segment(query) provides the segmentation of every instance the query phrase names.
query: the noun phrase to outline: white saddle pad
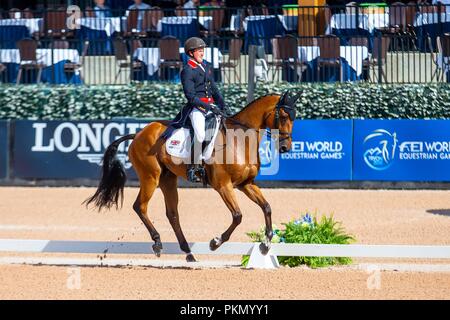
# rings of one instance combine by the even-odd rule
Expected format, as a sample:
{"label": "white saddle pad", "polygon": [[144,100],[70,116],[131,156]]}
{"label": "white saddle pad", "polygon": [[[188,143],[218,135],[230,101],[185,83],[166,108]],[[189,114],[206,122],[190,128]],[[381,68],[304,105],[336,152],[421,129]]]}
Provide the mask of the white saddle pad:
{"label": "white saddle pad", "polygon": [[[181,128],[174,131],[171,136],[167,139],[166,144],[166,150],[169,155],[185,159],[189,159],[191,151],[191,139],[189,129]],[[216,116],[215,120],[216,124],[212,139],[211,139],[209,144],[206,147],[203,153],[203,158],[206,162],[211,158],[213,151],[214,147],[214,143],[216,139],[220,126],[220,120]],[[209,140],[208,133],[207,131],[206,139]]]}

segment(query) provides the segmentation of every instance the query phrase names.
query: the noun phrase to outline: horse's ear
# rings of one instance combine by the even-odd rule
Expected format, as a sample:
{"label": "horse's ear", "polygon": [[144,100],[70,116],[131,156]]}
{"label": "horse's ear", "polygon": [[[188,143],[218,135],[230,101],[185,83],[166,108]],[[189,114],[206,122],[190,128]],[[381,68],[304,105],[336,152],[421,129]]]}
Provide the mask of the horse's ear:
{"label": "horse's ear", "polygon": [[291,95],[290,96],[289,91],[286,91],[285,95],[283,95],[283,96],[285,100],[282,102],[286,105],[291,106],[295,106],[296,101],[297,101],[301,94],[302,93],[294,94],[296,95]]}
{"label": "horse's ear", "polygon": [[284,92],[280,99],[280,104],[287,104],[287,103],[289,100],[289,90],[288,90]]}
{"label": "horse's ear", "polygon": [[293,96],[290,101],[291,101],[292,105],[295,105],[296,101],[300,98],[301,94],[300,91],[299,93]]}

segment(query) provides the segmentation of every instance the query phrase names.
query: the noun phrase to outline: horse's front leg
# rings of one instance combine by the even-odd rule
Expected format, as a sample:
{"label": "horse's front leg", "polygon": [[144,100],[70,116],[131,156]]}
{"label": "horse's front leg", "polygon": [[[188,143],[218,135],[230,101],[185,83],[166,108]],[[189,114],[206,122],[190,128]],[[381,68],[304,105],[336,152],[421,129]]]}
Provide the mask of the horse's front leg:
{"label": "horse's front leg", "polygon": [[250,183],[243,185],[239,186],[239,190],[246,194],[251,200],[260,206],[264,214],[266,229],[265,233],[266,237],[265,241],[260,245],[260,249],[262,254],[267,254],[270,249],[270,245],[273,235],[271,213],[271,208],[269,204],[263,196],[258,186],[252,183]]}
{"label": "horse's front leg", "polygon": [[216,189],[224,201],[228,208],[231,212],[232,216],[232,223],[226,231],[219,237],[214,238],[210,242],[210,249],[215,250],[219,247],[225,242],[228,241],[232,233],[235,229],[241,222],[242,216],[239,206],[238,207],[236,196],[231,182],[227,183],[227,184],[220,187]]}

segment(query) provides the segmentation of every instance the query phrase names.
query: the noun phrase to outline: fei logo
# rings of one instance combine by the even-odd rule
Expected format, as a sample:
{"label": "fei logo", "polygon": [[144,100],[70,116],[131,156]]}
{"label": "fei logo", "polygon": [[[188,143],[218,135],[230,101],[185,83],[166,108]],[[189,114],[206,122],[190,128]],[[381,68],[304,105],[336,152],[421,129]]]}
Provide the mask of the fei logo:
{"label": "fei logo", "polygon": [[375,170],[384,170],[390,167],[394,159],[397,143],[398,141],[395,132],[391,134],[391,133],[383,129],[375,130],[365,138],[363,143],[366,147],[366,150],[363,155],[365,163],[371,168]]}
{"label": "fei logo", "polygon": [[270,140],[266,140],[261,142],[261,145],[259,149],[260,161],[262,166],[266,166],[270,164],[272,156],[271,148],[271,142]]}
{"label": "fei logo", "polygon": [[[260,159],[260,175],[264,176],[265,175],[276,175],[279,170],[279,151],[278,153],[279,145],[279,140],[275,139],[267,138],[267,136],[264,136],[260,143],[258,150],[259,155]],[[273,135],[275,131],[277,135],[279,130],[274,129],[270,131]]]}

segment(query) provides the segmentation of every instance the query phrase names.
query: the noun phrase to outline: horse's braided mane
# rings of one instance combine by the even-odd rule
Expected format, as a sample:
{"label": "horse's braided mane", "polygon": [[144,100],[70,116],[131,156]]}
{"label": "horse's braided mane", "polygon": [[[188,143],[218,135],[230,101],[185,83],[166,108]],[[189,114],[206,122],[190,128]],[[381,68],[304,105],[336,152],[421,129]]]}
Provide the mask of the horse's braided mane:
{"label": "horse's braided mane", "polygon": [[230,117],[234,117],[236,116],[242,112],[248,107],[252,104],[257,102],[262,99],[269,96],[277,96],[280,94],[267,94],[265,95],[260,97],[254,100],[249,103],[243,108],[239,111]]}

